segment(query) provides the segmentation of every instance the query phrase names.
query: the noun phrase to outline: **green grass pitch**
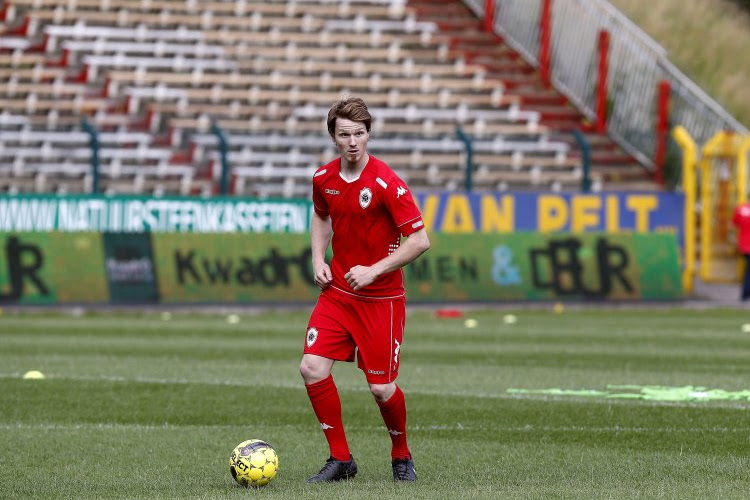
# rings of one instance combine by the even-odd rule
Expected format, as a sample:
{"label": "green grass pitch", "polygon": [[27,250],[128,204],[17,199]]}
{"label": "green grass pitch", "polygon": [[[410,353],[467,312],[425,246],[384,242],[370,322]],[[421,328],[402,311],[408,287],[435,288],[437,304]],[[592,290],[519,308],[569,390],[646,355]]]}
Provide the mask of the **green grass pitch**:
{"label": "green grass pitch", "polygon": [[[409,439],[420,479],[414,484],[393,484],[389,459],[390,441],[361,373],[351,364],[337,364],[333,372],[341,394],[350,446],[359,464],[359,476],[347,483],[307,486],[304,480],[319,469],[328,451],[297,371],[309,310],[239,314],[239,322],[227,321],[227,315],[174,313],[169,319],[158,313],[88,313],[81,316],[33,311],[0,315],[0,499],[196,499],[271,498],[347,499],[538,498],[747,498],[750,491],[750,332],[742,332],[750,316],[742,310],[624,309],[574,309],[558,314],[546,309],[517,309],[514,325],[502,321],[509,310],[480,310],[466,312],[478,325],[467,329],[463,318],[441,319],[422,308],[409,311],[399,382],[406,394],[409,413]],[[282,470],[267,488],[249,491],[236,485],[229,474],[228,455],[235,445],[248,438],[265,439],[278,450]],[[45,372],[45,380],[22,380],[28,369]]]}

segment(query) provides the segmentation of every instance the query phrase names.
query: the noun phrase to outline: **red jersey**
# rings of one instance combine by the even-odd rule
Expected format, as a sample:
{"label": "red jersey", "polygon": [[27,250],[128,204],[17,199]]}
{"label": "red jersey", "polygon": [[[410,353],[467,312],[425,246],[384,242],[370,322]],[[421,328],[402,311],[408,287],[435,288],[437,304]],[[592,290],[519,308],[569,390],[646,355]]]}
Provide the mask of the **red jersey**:
{"label": "red jersey", "polygon": [[733,222],[738,230],[737,242],[739,251],[744,254],[750,254],[750,202],[745,203],[737,206],[733,215]]}
{"label": "red jersey", "polygon": [[367,164],[357,179],[350,181],[345,180],[340,173],[341,158],[337,159],[319,168],[313,177],[313,202],[315,212],[324,219],[330,216],[333,230],[332,243],[333,256],[331,264],[333,279],[331,286],[337,291],[352,295],[370,298],[391,298],[404,296],[403,273],[401,269],[379,276],[372,284],[355,292],[344,279],[345,274],[356,265],[370,266],[391,254],[399,247],[401,235],[408,236],[424,227],[421,215],[406,184],[383,162],[370,155]]}

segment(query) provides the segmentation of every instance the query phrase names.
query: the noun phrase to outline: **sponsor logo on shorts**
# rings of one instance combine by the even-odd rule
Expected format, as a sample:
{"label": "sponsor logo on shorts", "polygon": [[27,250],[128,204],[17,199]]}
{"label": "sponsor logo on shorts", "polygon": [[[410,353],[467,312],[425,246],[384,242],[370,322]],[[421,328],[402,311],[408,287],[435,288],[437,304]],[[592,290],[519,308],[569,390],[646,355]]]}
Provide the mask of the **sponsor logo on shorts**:
{"label": "sponsor logo on shorts", "polygon": [[306,343],[308,348],[312,346],[316,341],[318,337],[318,331],[316,328],[312,327],[308,329],[306,337]]}
{"label": "sponsor logo on shorts", "polygon": [[369,369],[368,368],[367,373],[377,375],[384,375],[385,373],[385,371],[377,370],[373,370]]}
{"label": "sponsor logo on shorts", "polygon": [[366,187],[360,191],[359,200],[360,205],[363,209],[367,208],[370,204],[372,200],[372,193],[371,189]]}
{"label": "sponsor logo on shorts", "polygon": [[399,342],[396,340],[394,340],[396,346],[394,350],[394,364],[398,364],[398,359],[401,347]]}

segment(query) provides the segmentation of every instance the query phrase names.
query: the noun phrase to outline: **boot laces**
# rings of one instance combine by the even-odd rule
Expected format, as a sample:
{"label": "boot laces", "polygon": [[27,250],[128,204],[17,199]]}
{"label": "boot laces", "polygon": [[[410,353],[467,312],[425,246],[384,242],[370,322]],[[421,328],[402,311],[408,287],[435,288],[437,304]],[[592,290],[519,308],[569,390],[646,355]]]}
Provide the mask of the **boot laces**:
{"label": "boot laces", "polygon": [[336,465],[335,460],[332,456],[326,460],[326,462],[317,475],[321,475],[328,471]]}
{"label": "boot laces", "polygon": [[409,475],[409,461],[406,459],[400,459],[393,462],[393,468],[398,479],[406,479]]}

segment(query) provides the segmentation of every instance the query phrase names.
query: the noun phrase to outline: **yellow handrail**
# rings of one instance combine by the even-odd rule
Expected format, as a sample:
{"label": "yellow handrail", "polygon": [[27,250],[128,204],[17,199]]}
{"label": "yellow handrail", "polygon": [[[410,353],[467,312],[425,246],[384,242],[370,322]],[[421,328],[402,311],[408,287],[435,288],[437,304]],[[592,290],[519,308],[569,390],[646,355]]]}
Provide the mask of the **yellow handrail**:
{"label": "yellow handrail", "polygon": [[684,267],[682,277],[683,290],[687,293],[692,293],[696,254],[695,243],[695,215],[696,193],[696,178],[695,173],[697,148],[695,142],[684,127],[678,126],[673,129],[672,135],[675,140],[682,150],[682,168],[683,188],[685,193],[684,216]]}

